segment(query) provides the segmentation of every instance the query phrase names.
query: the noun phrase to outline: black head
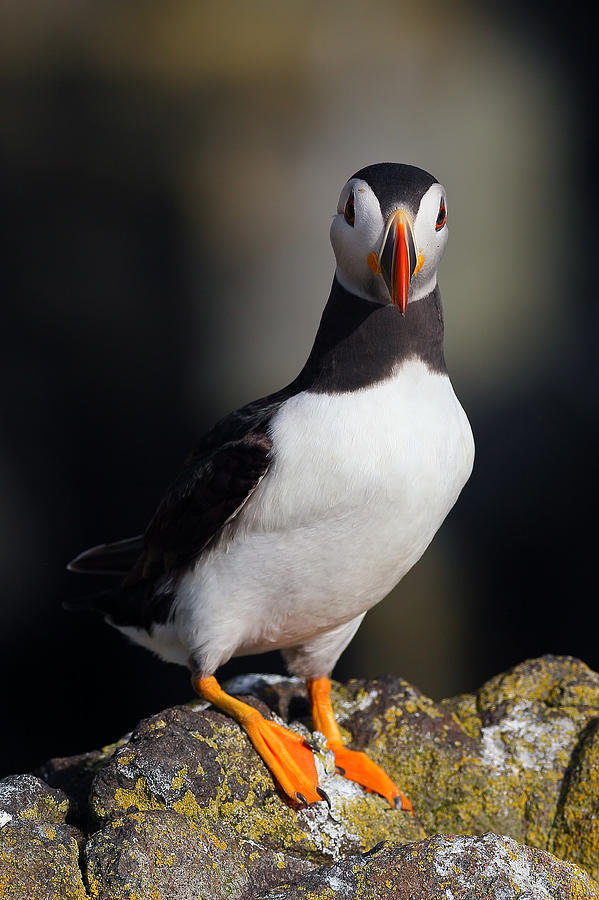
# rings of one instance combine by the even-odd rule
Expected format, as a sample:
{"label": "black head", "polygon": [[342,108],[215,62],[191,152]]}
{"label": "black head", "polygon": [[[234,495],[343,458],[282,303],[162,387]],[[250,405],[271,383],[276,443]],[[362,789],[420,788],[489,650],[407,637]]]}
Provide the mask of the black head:
{"label": "black head", "polygon": [[433,184],[438,184],[437,180],[431,174],[420,168],[406,164],[398,163],[380,163],[366,166],[354,174],[351,179],[360,179],[364,181],[371,187],[379,202],[382,214],[386,220],[394,208],[397,201],[398,186],[401,185],[402,198],[411,213],[415,218],[423,196]]}

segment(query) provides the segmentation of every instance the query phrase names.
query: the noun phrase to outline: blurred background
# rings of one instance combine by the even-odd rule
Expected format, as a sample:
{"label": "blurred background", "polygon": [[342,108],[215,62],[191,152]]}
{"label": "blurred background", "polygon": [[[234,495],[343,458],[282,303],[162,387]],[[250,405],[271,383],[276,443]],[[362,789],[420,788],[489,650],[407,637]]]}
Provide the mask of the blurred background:
{"label": "blurred background", "polygon": [[[145,715],[192,697],[186,670],[161,663],[95,619],[63,612],[61,601],[99,588],[99,582],[65,573],[65,562],[89,545],[140,533],[189,448],[220,415],[293,379],[307,357],[332,280],[333,258],[327,233],[340,188],[357,168],[374,161],[407,161],[430,170],[448,189],[450,241],[440,274],[446,321],[446,355],[454,386],[471,420],[478,448],[474,475],[430,550],[397,590],[369,614],[336,670],[337,678],[398,673],[435,698],[474,689],[486,678],[525,658],[547,652],[574,654],[599,669],[596,604],[597,390],[595,344],[599,322],[591,262],[596,238],[596,63],[590,35],[564,5],[380,0],[205,2],[34,0],[0,7],[0,181],[3,211],[0,436],[0,658],[2,685],[0,775],[29,769],[50,756],[80,752],[113,741]],[[282,670],[278,655],[232,661],[221,673]]]}

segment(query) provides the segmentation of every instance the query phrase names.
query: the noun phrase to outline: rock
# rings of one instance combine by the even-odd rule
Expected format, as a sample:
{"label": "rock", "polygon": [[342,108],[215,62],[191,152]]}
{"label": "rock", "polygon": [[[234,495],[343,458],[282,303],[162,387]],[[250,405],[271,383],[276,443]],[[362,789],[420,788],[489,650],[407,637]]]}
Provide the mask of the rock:
{"label": "rock", "polygon": [[[364,750],[383,766],[413,802],[426,834],[459,832],[473,835],[493,830],[542,849],[550,849],[583,865],[595,878],[599,878],[599,832],[594,817],[599,807],[599,740],[594,723],[599,714],[599,676],[575,658],[548,656],[525,662],[485,683],[476,694],[461,696],[435,703],[402,679],[389,677],[371,681],[352,680],[345,685],[334,684],[332,695],[339,723],[352,747]],[[308,714],[303,687],[290,696],[290,682],[271,679],[243,683],[278,713],[291,708],[298,714]],[[380,832],[379,839],[404,839]]]}
{"label": "rock", "polygon": [[548,853],[525,846],[508,837],[488,833],[480,837],[451,835],[434,837],[416,844],[402,845],[386,844],[366,854],[348,857],[334,865],[319,868],[290,886],[280,888],[262,895],[260,900],[329,900],[334,897],[340,900],[413,900],[417,898],[441,898],[449,900],[555,900],[599,900],[599,888],[586,873],[573,864],[561,861]]}
{"label": "rock", "polygon": [[260,893],[287,878],[295,878],[314,867],[300,858],[274,851],[242,837],[225,824],[216,822],[208,830],[193,819],[169,809],[144,811],[117,818],[92,836],[86,850],[86,870],[92,897],[107,900],[118,898],[192,900],[207,898],[231,897],[252,900]]}
{"label": "rock", "polygon": [[[305,687],[299,680],[274,676],[244,676],[228,686],[268,715],[278,716],[318,745],[316,760],[321,785],[331,798],[331,811],[324,803],[299,811],[288,806],[244,732],[233,720],[200,702],[171,708],[140,722],[132,732],[110,747],[66,759],[49,760],[34,776],[17,776],[0,782],[0,813],[6,823],[0,834],[13,842],[11,854],[2,861],[12,890],[11,866],[22,874],[41,865],[49,874],[53,857],[77,897],[76,825],[88,835],[81,871],[90,896],[114,900],[125,898],[247,898],[295,881],[300,892],[310,872],[335,873],[338,865],[366,866],[362,855],[384,840],[386,856],[365,857],[369,867],[384,857],[392,867],[403,845],[425,855],[440,845],[424,840],[429,835],[497,833],[580,864],[596,880],[599,871],[599,676],[575,658],[549,656],[525,662],[488,682],[476,693],[434,702],[403,680],[391,677],[333,685],[332,698],[342,732],[352,747],[365,751],[386,770],[413,802],[419,818],[389,808],[385,801],[338,775],[323,737],[312,733]],[[483,843],[450,844],[467,854],[469,871],[485,874],[484,854],[492,838]],[[28,849],[24,826],[57,827],[53,843],[39,833]],[[545,858],[517,849],[530,866]],[[46,898],[72,896],[64,892],[43,894]]]}
{"label": "rock", "polygon": [[16,819],[0,828],[0,900],[85,900],[88,896],[85,889],[79,864],[79,843],[82,836],[77,830],[68,825]]}
{"label": "rock", "polygon": [[[385,767],[411,799],[427,834],[454,832],[476,834],[491,830],[543,849],[548,846],[555,817],[563,802],[562,786],[585,728],[599,713],[599,676],[577,660],[550,656],[526,662],[486,683],[477,693],[434,703],[401,679],[385,679],[369,683],[352,682],[337,691],[337,707],[342,711],[341,722],[351,733],[354,746],[368,751]],[[593,861],[585,857],[585,866]]]}
{"label": "rock", "polygon": [[231,718],[211,709],[199,713],[191,707],[175,707],[141,722],[132,734],[130,741],[119,749],[94,779],[89,802],[100,825],[126,813],[152,809],[170,809],[190,817],[203,827],[212,828],[216,823],[225,822],[237,833],[271,849],[299,855],[315,864],[338,858],[341,854],[367,849],[383,838],[414,840],[425,836],[414,817],[392,810],[382,798],[362,791],[359,787],[336,774],[332,754],[321,753],[318,759],[321,784],[331,799],[332,812],[323,803],[299,812],[282,800],[267,769],[241,729]]}
{"label": "rock", "polygon": [[579,863],[597,876],[599,869],[599,719],[593,719],[583,733],[573,755],[573,760],[564,780],[563,795],[552,829],[548,848],[557,855]]}
{"label": "rock", "polygon": [[86,897],[79,864],[79,848],[84,844],[83,835],[75,828],[65,824],[71,809],[70,800],[62,790],[53,788],[32,774],[9,776],[0,780],[0,899],[5,900],[55,900],[68,900]]}
{"label": "rock", "polygon": [[127,742],[131,735],[127,734],[117,742],[106,746],[101,749],[79,754],[71,757],[57,757],[48,761],[33,773],[52,787],[62,790],[70,798],[69,820],[81,826],[85,831],[89,831],[93,826],[91,820],[91,814],[88,801],[93,780],[97,772],[108,762],[119,747]]}
{"label": "rock", "polygon": [[15,819],[46,821],[50,823],[65,823],[70,805],[69,799],[63,791],[51,787],[39,778],[31,774],[11,775],[0,780],[0,828]]}

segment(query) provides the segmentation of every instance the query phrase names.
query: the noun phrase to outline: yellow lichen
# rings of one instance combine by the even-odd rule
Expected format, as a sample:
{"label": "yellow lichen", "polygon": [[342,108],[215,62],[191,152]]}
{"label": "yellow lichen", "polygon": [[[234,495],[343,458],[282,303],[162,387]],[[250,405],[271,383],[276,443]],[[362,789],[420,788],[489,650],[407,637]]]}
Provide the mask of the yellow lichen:
{"label": "yellow lichen", "polygon": [[128,765],[135,757],[135,753],[129,753],[129,754],[118,756],[116,757],[116,761],[117,765],[122,766]]}
{"label": "yellow lichen", "polygon": [[194,795],[190,789],[188,789],[182,798],[176,801],[172,804],[172,808],[177,812],[181,814],[192,818],[197,816],[200,812],[200,808]]}
{"label": "yellow lichen", "polygon": [[179,770],[173,779],[170,787],[174,790],[180,790],[184,786],[186,778],[188,774],[188,766],[186,765],[181,769]]}
{"label": "yellow lichen", "polygon": [[166,727],[166,722],[162,719],[158,719],[150,722],[149,728],[151,731],[155,731],[163,729]]}
{"label": "yellow lichen", "polygon": [[119,807],[125,810],[135,806],[138,810],[153,809],[164,809],[164,804],[158,801],[148,786],[146,779],[142,776],[136,780],[135,788],[130,789],[124,788],[116,788],[114,798]]}

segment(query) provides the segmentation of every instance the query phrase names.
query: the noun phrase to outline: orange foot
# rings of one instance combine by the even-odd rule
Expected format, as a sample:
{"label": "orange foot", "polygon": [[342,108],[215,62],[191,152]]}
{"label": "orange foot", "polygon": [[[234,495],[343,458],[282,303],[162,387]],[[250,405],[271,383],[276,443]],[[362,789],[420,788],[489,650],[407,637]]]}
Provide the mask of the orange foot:
{"label": "orange foot", "polygon": [[312,752],[301,736],[265,718],[253,707],[224,692],[214,677],[192,679],[194,687],[199,694],[215,706],[230,715],[242,726],[283,792],[294,802],[307,806],[312,803],[324,800],[329,802],[326,794],[318,785],[318,778]]}
{"label": "orange foot", "polygon": [[333,748],[336,765],[340,773],[347,778],[358,783],[367,790],[383,796],[393,807],[408,811],[414,811],[412,805],[408,799],[397,787],[384,771],[363,752],[350,750],[342,745]]}
{"label": "orange foot", "polygon": [[307,681],[307,686],[312,705],[314,727],[325,735],[330,749],[334,752],[336,764],[341,774],[363,786],[366,790],[380,794],[394,807],[414,813],[412,804],[380,767],[376,764],[363,752],[350,750],[343,746],[341,735],[333,713],[330,697],[330,680],[324,677]]}

